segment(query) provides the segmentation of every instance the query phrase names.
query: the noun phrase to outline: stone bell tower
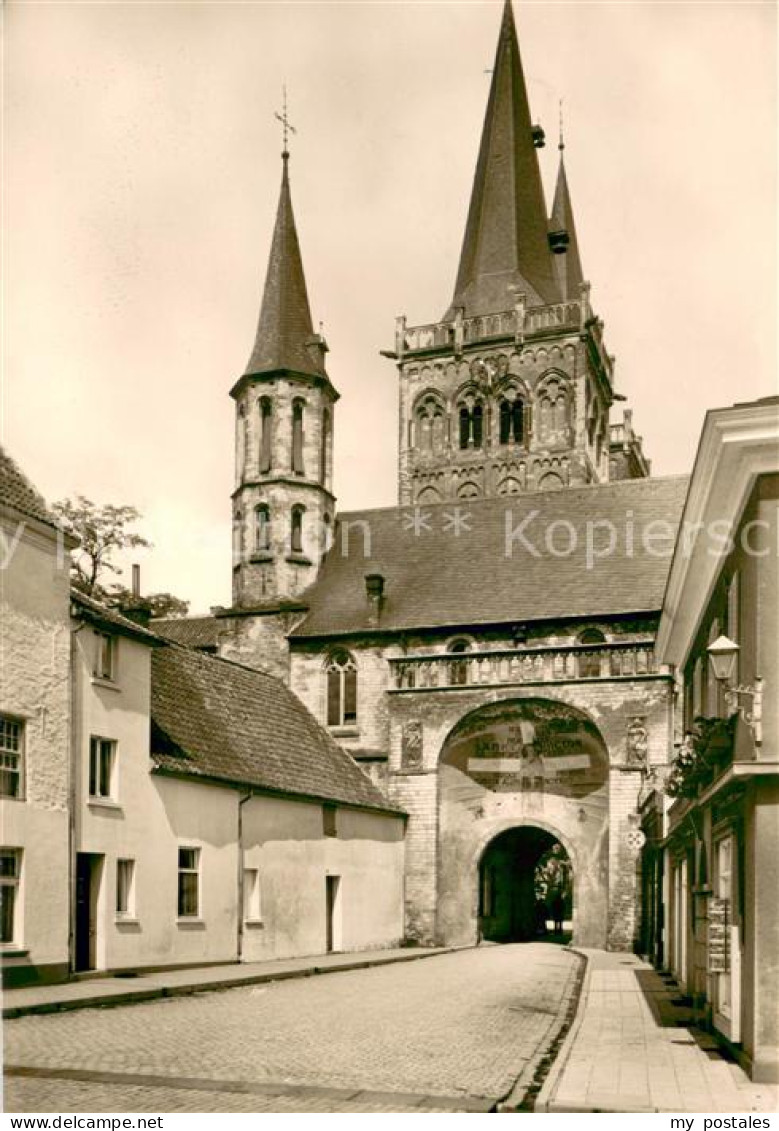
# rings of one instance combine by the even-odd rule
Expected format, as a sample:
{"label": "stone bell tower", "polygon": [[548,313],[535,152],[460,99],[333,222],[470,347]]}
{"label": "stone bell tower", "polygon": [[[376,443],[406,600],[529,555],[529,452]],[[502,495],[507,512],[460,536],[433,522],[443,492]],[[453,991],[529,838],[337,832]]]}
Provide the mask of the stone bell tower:
{"label": "stone bell tower", "polygon": [[236,407],[235,432],[235,489],[233,493],[233,606],[247,608],[276,604],[299,594],[314,580],[329,539],[336,504],[332,491],[333,465],[333,414],[338,394],[325,371],[326,344],[322,336],[314,333],[290,193],[289,156],[285,145],[281,189],[256,338],[246,370],[231,390]]}
{"label": "stone bell tower", "polygon": [[609,474],[609,413],[613,400],[613,361],[603,343],[603,323],[591,311],[589,286],[583,276],[561,143],[558,179],[551,216],[547,214],[538,158],[545,134],[532,121],[510,0],[506,0],[453,300],[439,323],[411,328],[399,317],[394,351],[386,354],[397,361],[400,381],[399,502],[404,505],[513,494],[607,481]]}

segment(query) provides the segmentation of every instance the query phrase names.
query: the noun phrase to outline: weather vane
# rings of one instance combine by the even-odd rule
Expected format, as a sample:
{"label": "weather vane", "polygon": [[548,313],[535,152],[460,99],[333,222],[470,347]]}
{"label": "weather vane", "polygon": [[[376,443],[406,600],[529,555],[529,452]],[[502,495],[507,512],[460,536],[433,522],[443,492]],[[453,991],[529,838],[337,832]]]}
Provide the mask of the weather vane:
{"label": "weather vane", "polygon": [[288,133],[296,134],[296,129],[291,124],[289,120],[287,108],[287,99],[286,84],[283,87],[283,113],[275,112],[275,117],[282,123],[283,129],[283,157],[287,158],[289,156],[288,149]]}

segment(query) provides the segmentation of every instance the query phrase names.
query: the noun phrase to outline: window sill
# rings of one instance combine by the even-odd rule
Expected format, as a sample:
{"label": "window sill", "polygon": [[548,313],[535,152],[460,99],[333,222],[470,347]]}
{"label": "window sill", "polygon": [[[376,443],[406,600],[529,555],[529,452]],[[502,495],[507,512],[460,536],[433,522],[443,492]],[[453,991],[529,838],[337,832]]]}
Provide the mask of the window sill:
{"label": "window sill", "polygon": [[121,692],[121,688],[115,680],[100,676],[92,675],[91,680],[92,685],[116,692]]}
{"label": "window sill", "polygon": [[90,808],[101,809],[122,812],[123,808],[119,803],[109,798],[89,797],[86,802]]}
{"label": "window sill", "polygon": [[20,802],[24,802],[26,799],[26,797],[22,795],[18,795],[0,794],[0,802],[11,801]]}
{"label": "window sill", "polygon": [[254,564],[270,562],[274,560],[274,554],[270,551],[262,551],[260,552],[256,552],[250,555],[249,561]]}
{"label": "window sill", "polygon": [[359,727],[351,724],[337,726],[329,725],[327,729],[330,734],[335,737],[359,737],[360,733]]}
{"label": "window sill", "polygon": [[205,921],[201,918],[197,916],[179,916],[176,920],[176,925],[182,928],[201,929],[205,929],[206,925]]}
{"label": "window sill", "polygon": [[311,559],[303,553],[293,552],[286,556],[286,561],[291,564],[308,565],[312,564]]}
{"label": "window sill", "polygon": [[17,957],[21,958],[29,955],[29,949],[23,946],[12,943],[4,943],[0,945],[0,957]]}
{"label": "window sill", "polygon": [[135,916],[117,914],[115,917],[115,925],[119,927],[124,926],[135,928],[140,928],[140,920]]}
{"label": "window sill", "polygon": [[264,920],[260,919],[245,919],[244,922],[244,927],[252,929],[264,929]]}

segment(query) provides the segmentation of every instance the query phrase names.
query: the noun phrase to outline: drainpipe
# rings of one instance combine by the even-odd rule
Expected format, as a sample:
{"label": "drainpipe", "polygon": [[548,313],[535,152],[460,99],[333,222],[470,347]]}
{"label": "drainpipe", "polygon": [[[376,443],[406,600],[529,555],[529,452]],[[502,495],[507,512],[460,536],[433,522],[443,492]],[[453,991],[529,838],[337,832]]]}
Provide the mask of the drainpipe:
{"label": "drainpipe", "polygon": [[78,827],[77,822],[78,788],[78,770],[81,735],[79,701],[80,675],[79,670],[79,651],[76,637],[84,626],[83,620],[75,629],[69,625],[70,645],[69,670],[70,682],[70,747],[68,763],[68,864],[68,965],[70,975],[75,971],[76,868]]}
{"label": "drainpipe", "polygon": [[244,876],[243,827],[243,805],[255,795],[250,789],[245,796],[239,798],[237,821],[237,859],[238,863],[237,890],[237,962],[241,963],[243,959],[244,917]]}

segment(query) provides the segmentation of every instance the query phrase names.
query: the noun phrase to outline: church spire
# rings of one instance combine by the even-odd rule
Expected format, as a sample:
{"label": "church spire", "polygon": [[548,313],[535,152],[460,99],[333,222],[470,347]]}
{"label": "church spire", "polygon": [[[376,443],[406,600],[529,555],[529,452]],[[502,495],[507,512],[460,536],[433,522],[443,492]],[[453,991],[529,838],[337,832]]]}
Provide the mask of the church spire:
{"label": "church spire", "polygon": [[291,200],[288,169],[289,159],[285,139],[282,180],[277,213],[256,337],[245,375],[253,375],[272,371],[289,370],[315,377],[326,377],[323,356],[326,348],[322,338],[314,334],[305,279]]}
{"label": "church spire", "polygon": [[584,278],[582,268],[574,219],[564,161],[564,144],[561,125],[559,148],[560,154],[558,175],[550,223],[550,241],[555,252],[554,263],[562,297],[566,300],[578,300],[580,288]]}
{"label": "church spire", "polygon": [[467,316],[504,311],[514,306],[514,292],[523,290],[531,307],[559,301],[558,286],[548,240],[546,209],[511,1],[506,0],[504,10],[453,302],[445,318],[450,320],[458,307],[464,307]]}

